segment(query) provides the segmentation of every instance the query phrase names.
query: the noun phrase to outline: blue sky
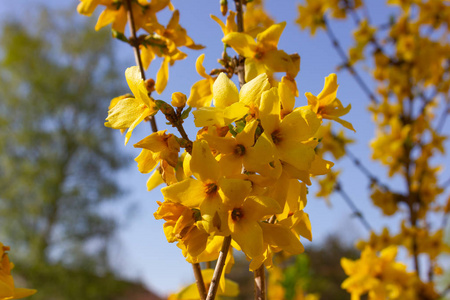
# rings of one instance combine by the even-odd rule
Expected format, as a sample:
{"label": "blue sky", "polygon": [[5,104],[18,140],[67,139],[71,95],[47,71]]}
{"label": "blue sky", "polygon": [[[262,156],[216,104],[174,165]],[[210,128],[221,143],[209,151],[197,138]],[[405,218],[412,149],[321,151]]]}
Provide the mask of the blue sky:
{"label": "blue sky", "polygon": [[[158,190],[146,192],[146,183],[148,176],[139,173],[132,159],[128,168],[119,174],[118,180],[128,191],[122,205],[107,208],[108,212],[118,216],[125,225],[120,231],[117,238],[117,246],[112,252],[112,258],[117,269],[130,278],[138,279],[160,294],[164,295],[193,280],[190,264],[185,261],[178,248],[173,244],[168,244],[162,230],[163,221],[156,221],[152,215],[157,208],[156,201],[164,200]],[[289,53],[298,52],[301,57],[301,70],[297,79],[300,96],[297,100],[297,106],[306,105],[305,92],[311,92],[316,95],[322,90],[325,76],[336,71],[336,67],[341,61],[324,32],[318,32],[315,37],[311,37],[308,32],[302,32],[294,22],[298,15],[297,5],[301,1],[285,0],[266,0],[267,9],[277,22],[287,21],[287,26],[280,40],[279,47]],[[170,76],[167,88],[158,98],[170,101],[171,94],[178,91],[189,95],[190,86],[202,78],[195,72],[195,60],[202,53],[207,53],[204,64],[207,70],[217,67],[216,59],[220,57],[223,45],[220,40],[223,35],[220,28],[208,15],[213,14],[220,17],[218,1],[202,0],[172,0],[173,4],[181,13],[181,22],[195,42],[205,45],[206,49],[198,51],[186,50],[189,58],[177,62],[170,70]],[[374,128],[367,110],[369,100],[347,71],[340,71],[338,75],[339,90],[337,95],[344,105],[351,104],[353,109],[345,118],[353,123],[357,133],[347,131],[347,135],[358,141],[349,148],[374,173],[390,184],[402,184],[395,178],[386,179],[385,170],[378,164],[370,160],[371,153],[368,145],[374,134]],[[324,199],[314,199],[314,186],[308,196],[308,204],[305,210],[310,216],[313,234],[313,243],[320,243],[328,234],[337,234],[349,242],[361,237],[366,237],[367,233],[356,218],[351,218],[351,212],[338,194],[331,196],[331,207],[326,205]],[[400,218],[383,218],[379,210],[371,205],[367,189],[369,181],[345,158],[334,167],[343,170],[341,180],[345,190],[356,203],[373,227],[378,231],[385,225],[395,228]],[[23,8],[32,9],[33,5],[40,3],[55,7],[76,7],[77,1],[37,0],[33,1],[17,0],[9,2],[7,6],[0,7],[0,16],[13,15],[22,15]],[[117,133],[117,147],[134,157],[140,153],[132,145],[151,133],[148,124],[143,123],[136,129],[128,146],[123,146],[123,137]],[[353,26],[353,22],[333,22],[333,29],[346,49],[350,46],[351,33]],[[382,1],[368,1],[372,21],[376,24],[384,23],[387,19],[387,8]],[[117,41],[120,64],[124,69],[135,64],[132,49]],[[147,77],[154,77],[161,61],[154,61],[147,73]],[[163,128],[164,120],[159,114],[156,118],[159,126]],[[374,91],[374,84],[365,74],[364,79]],[[191,126],[187,125],[189,135],[194,136],[196,130]],[[168,18],[167,14],[161,18],[163,24]],[[135,207],[133,213],[127,213],[130,207]],[[310,244],[307,240],[302,240],[306,246]],[[232,10],[233,1],[229,1]]]}

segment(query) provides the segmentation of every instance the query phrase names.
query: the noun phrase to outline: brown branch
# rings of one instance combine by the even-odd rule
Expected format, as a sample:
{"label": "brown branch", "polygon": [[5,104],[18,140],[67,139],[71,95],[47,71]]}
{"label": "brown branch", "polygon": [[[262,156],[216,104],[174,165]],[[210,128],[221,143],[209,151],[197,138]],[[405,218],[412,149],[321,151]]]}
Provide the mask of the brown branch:
{"label": "brown branch", "polygon": [[[142,60],[139,47],[139,43],[137,39],[135,23],[133,14],[132,9],[131,0],[126,0],[125,2],[127,7],[127,11],[131,35],[130,44],[132,45],[134,52],[135,59],[136,63],[139,67],[142,79],[145,81],[146,80],[144,67],[143,66]],[[152,132],[157,132],[158,130],[156,122],[154,116],[150,116],[149,119],[151,126]],[[149,95],[150,97],[150,92]]]}
{"label": "brown branch", "polygon": [[224,238],[222,246],[216,265],[208,292],[206,299],[207,300],[214,300],[216,296],[219,285],[219,281],[223,271],[226,259],[231,243],[231,236],[228,236]]}
{"label": "brown branch", "polygon": [[352,210],[354,215],[359,219],[365,228],[369,231],[373,231],[372,227],[364,216],[362,212],[358,209],[354,202],[349,196],[342,188],[342,186],[340,182],[336,182],[335,188],[334,188],[336,192],[338,192],[342,197],[346,203],[351,209]]}
{"label": "brown branch", "polygon": [[380,103],[379,99],[375,95],[363,80],[362,78],[356,70],[350,63],[349,59],[346,53],[333,32],[330,27],[326,18],[324,16],[323,20],[326,30],[327,34],[331,41],[333,46],[336,50],[341,58],[344,62],[343,65],[350,73],[354,78],[363,91],[367,95],[371,102],[376,104]]}
{"label": "brown branch", "polygon": [[265,274],[265,270],[264,263],[254,272],[255,290],[255,300],[265,300],[266,298],[266,293]]}
{"label": "brown branch", "polygon": [[[244,26],[243,13],[242,0],[235,0],[236,9],[236,13],[237,25],[238,32],[244,32]],[[240,55],[239,56],[237,63],[237,67],[236,67],[240,85],[241,88],[245,83],[245,57],[244,57]]]}
{"label": "brown branch", "polygon": [[201,300],[205,300],[206,298],[206,289],[201,271],[201,268],[199,263],[193,263],[192,265],[196,282],[197,287],[199,292],[200,298]]}

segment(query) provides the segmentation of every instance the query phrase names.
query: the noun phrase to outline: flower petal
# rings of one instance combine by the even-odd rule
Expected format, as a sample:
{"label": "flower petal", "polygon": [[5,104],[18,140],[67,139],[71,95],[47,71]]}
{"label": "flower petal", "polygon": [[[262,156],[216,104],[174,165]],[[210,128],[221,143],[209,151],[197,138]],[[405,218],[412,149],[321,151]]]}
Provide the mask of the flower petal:
{"label": "flower petal", "polygon": [[228,77],[225,73],[220,73],[218,77],[215,81],[213,85],[213,99],[215,107],[222,108],[228,107],[228,106],[239,101],[239,94],[238,90],[236,86]]}

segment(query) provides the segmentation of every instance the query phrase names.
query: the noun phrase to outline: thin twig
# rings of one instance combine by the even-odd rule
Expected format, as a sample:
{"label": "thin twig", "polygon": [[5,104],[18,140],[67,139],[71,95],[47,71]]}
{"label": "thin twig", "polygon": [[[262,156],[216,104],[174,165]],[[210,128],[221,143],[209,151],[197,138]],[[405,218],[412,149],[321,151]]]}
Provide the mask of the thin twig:
{"label": "thin twig", "polygon": [[379,179],[365,166],[361,163],[361,160],[356,157],[348,148],[345,148],[345,152],[348,157],[357,168],[365,175],[366,175],[371,182],[372,183],[377,185],[384,189],[386,191],[390,191],[390,188],[385,184],[381,183]]}
{"label": "thin twig", "polygon": [[216,265],[211,282],[206,299],[207,300],[214,300],[216,296],[219,285],[219,281],[223,271],[227,255],[230,247],[231,241],[231,236],[228,236],[224,238],[222,246]]}
{"label": "thin twig", "polygon": [[[126,0],[128,18],[131,35],[131,43],[134,50],[134,54],[136,63],[139,67],[142,79],[145,81],[146,80],[144,67],[143,66],[142,60],[139,47],[139,44],[137,40],[136,30],[133,13],[132,10],[131,0]],[[154,116],[148,116],[151,126],[152,132],[157,132],[158,130],[156,122]],[[149,95],[150,97],[150,92]]]}
{"label": "thin twig", "polygon": [[[238,32],[243,32],[244,30],[243,9],[242,4],[242,0],[235,0],[236,12],[237,26]],[[239,55],[238,62],[236,67],[240,85],[241,88],[245,83],[245,66],[244,68],[245,57]]]}
{"label": "thin twig", "polygon": [[264,262],[259,268],[255,270],[254,274],[255,288],[255,300],[265,300],[266,298],[266,293],[265,274],[265,269]]}
{"label": "thin twig", "polygon": [[360,211],[352,200],[346,192],[342,189],[342,185],[338,182],[337,182],[334,189],[339,193],[347,204],[351,209],[356,217],[360,220],[364,227],[369,231],[373,231],[373,230],[361,211]]}
{"label": "thin twig", "polygon": [[443,128],[445,124],[447,116],[450,114],[450,102],[447,102],[445,106],[445,108],[437,124],[436,129],[435,131],[439,133]]}
{"label": "thin twig", "polygon": [[372,102],[376,104],[380,102],[373,92],[371,90],[363,80],[362,78],[352,65],[351,65],[348,57],[346,53],[333,32],[330,27],[326,18],[323,19],[327,34],[331,41],[333,46],[336,50],[341,58],[344,62],[343,65],[350,73],[354,78],[358,84],[366,94],[370,100]]}
{"label": "thin twig", "polygon": [[205,300],[206,298],[206,288],[204,283],[203,278],[201,271],[201,268],[199,263],[193,263],[192,265],[196,282],[200,297],[201,300]]}

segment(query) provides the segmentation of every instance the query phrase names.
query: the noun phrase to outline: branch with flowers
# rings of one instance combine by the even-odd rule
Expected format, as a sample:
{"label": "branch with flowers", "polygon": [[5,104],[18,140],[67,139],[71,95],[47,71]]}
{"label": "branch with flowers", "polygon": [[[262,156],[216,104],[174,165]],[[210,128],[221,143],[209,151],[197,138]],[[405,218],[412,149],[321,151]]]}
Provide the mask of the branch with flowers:
{"label": "branch with flowers", "polygon": [[[385,216],[398,216],[402,219],[397,235],[391,235],[386,226],[380,234],[372,232],[369,239],[358,244],[358,248],[362,250],[361,259],[356,261],[342,260],[342,266],[349,277],[341,286],[352,294],[352,299],[358,299],[366,293],[369,299],[438,299],[447,292],[440,292],[436,285],[436,275],[443,273],[439,258],[450,250],[444,241],[445,221],[441,222],[440,215],[446,221],[448,213],[448,188],[440,183],[440,172],[444,167],[446,137],[441,133],[448,112],[449,74],[448,64],[450,5],[445,1],[386,1],[397,10],[386,25],[375,26],[371,21],[368,6],[370,1],[336,1],[326,0],[314,1],[308,0],[299,5],[299,17],[297,21],[302,28],[310,30],[312,35],[321,30],[325,31],[339,55],[345,62],[341,65],[350,72],[372,103],[369,108],[376,126],[376,134],[371,143],[372,158],[384,166],[389,177],[400,177],[404,183],[404,187],[389,188],[378,180],[347,151],[348,156],[371,181],[370,190],[373,204],[379,208]],[[356,27],[353,36],[353,45],[346,51],[332,30],[332,21],[345,20],[350,17],[355,21]],[[363,62],[369,62],[369,73],[376,85],[373,92],[359,75],[359,64]],[[407,270],[406,265],[395,261],[398,247],[405,249],[411,258],[412,272]],[[336,150],[329,147],[326,151],[335,154]],[[341,141],[341,148],[345,148],[345,143]]]}
{"label": "branch with flowers", "polygon": [[[156,124],[152,123],[153,133],[133,146],[142,149],[136,160],[140,173],[152,173],[147,185],[150,190],[163,182],[167,185],[160,190],[164,198],[155,214],[155,218],[165,220],[164,229],[168,242],[176,242],[188,262],[192,263],[197,283],[172,296],[173,299],[214,299],[220,295],[235,296],[238,292],[236,284],[225,279],[224,273],[230,273],[233,263],[233,250],[242,251],[250,262],[249,269],[255,272],[256,299],[266,299],[264,267],[271,267],[273,254],[282,251],[294,255],[305,251],[299,237],[312,239],[309,217],[305,210],[307,189],[312,177],[329,173],[333,163],[321,158],[315,150],[319,143],[318,133],[324,119],[331,119],[354,131],[350,123],[339,118],[350,111],[336,97],[337,77],[333,74],[326,78],[324,89],[317,97],[309,92],[303,106],[294,107],[298,92],[295,79],[300,69],[300,58],[298,54],[288,54],[276,46],[286,23],[274,24],[264,12],[259,1],[234,0],[236,12],[228,11],[228,1],[220,1],[221,10],[226,19],[225,23],[216,16],[211,17],[222,27],[224,50],[219,59],[220,66],[208,73],[203,66],[204,54],[200,55],[196,63],[197,72],[204,78],[192,85],[189,97],[181,92],[173,93],[171,102],[153,98],[153,92],[160,94],[167,84],[169,66],[187,56],[178,48],[202,49],[200,45],[194,43],[179,23],[180,14],[168,0],[138,0],[116,1],[82,0],[78,7],[79,13],[91,15],[98,6],[104,7],[95,28],[99,29],[111,23],[114,37],[133,46],[137,66],[128,68],[124,74],[132,93],[112,99],[105,126],[124,131],[127,145],[135,127],[143,121],[154,121],[159,111],[180,135],[157,130]],[[145,78],[144,69],[157,57],[162,57],[162,65],[154,80]],[[192,111],[195,126],[199,129],[191,141],[183,125]],[[158,22],[157,14],[164,9],[173,10],[172,17],[166,27]],[[200,269],[200,263],[216,261],[215,269]],[[238,77],[240,90],[231,79],[234,75]],[[130,28],[130,37],[125,36],[126,22]],[[281,81],[276,79],[275,73],[282,73]],[[230,56],[230,48],[237,54]]]}

